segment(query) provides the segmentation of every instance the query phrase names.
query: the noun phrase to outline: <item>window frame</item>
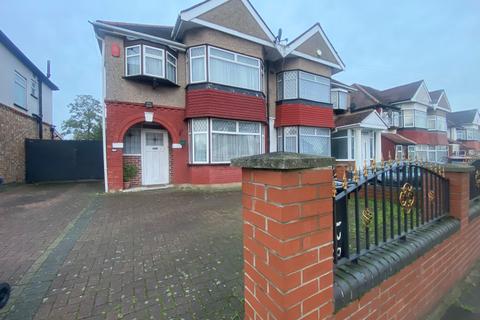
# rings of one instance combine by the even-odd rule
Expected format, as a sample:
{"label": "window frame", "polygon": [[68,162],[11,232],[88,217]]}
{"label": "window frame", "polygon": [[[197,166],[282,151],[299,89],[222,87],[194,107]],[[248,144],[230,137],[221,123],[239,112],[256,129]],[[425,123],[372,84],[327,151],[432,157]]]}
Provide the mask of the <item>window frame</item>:
{"label": "window frame", "polygon": [[134,130],[139,132],[138,133],[140,138],[140,143],[139,141],[140,147],[139,145],[140,152],[138,153],[125,153],[126,147],[125,135],[122,142],[124,143],[124,148],[122,149],[123,153],[122,155],[125,156],[142,156],[142,135],[141,128],[137,128],[133,127],[134,128],[129,128],[125,134],[126,136],[130,130]]}
{"label": "window frame", "polygon": [[37,79],[34,75],[31,79],[30,86],[30,95],[36,99],[38,99],[39,93],[39,84],[38,77]]}
{"label": "window frame", "polygon": [[[331,140],[347,139],[347,158],[336,158],[336,160],[341,161],[354,161],[355,159],[355,134],[354,130],[350,129],[346,129],[348,130],[338,130],[337,132],[331,133]],[[334,137],[333,134],[342,132],[345,131],[348,133],[344,136]],[[332,141],[330,142],[331,146],[331,154],[333,158],[333,156]]]}
{"label": "window frame", "polygon": [[[349,92],[346,90],[345,89],[333,88],[332,90],[331,88],[330,98],[330,102],[332,105],[334,110],[348,110],[349,105],[348,107]],[[340,105],[340,94],[344,94],[346,98],[346,104],[345,108],[341,108]],[[333,99],[332,99],[335,94],[336,98],[336,103],[332,102]]]}
{"label": "window frame", "polygon": [[[262,91],[262,63],[261,59],[253,57],[243,54],[213,46],[207,45],[207,55],[206,59],[207,63],[208,75],[207,77],[211,83],[248,90],[260,92]],[[217,59],[241,65],[252,68],[258,68],[258,88],[253,89],[249,88],[236,86],[229,84],[222,83],[211,80],[211,62],[210,60],[212,56],[211,49],[222,51],[226,53],[234,55],[234,60],[230,60],[225,58],[214,55],[214,59]],[[249,64],[238,61],[238,57],[243,57],[254,60],[258,61],[258,66],[254,66]]]}
{"label": "window frame", "polygon": [[[142,75],[143,67],[142,45],[140,44],[136,44],[138,45],[134,45],[125,47],[125,75],[126,77],[130,77]],[[137,57],[135,56],[139,56],[140,60],[139,73],[133,74],[128,74],[128,58],[131,57]],[[127,55],[128,49],[133,48],[135,47],[138,47],[139,49],[139,53],[135,55]]]}
{"label": "window frame", "polygon": [[[284,70],[277,73],[277,90],[276,101],[296,100],[297,99],[315,102],[316,103],[322,103],[331,104],[331,93],[332,95],[331,79],[322,75],[298,69],[293,70]],[[304,74],[310,75],[314,77],[314,79],[319,78],[328,81],[328,101],[321,101],[309,99],[301,96],[300,91],[301,93],[301,80],[306,81],[315,82],[321,85],[327,85],[314,80],[302,79],[301,76],[302,72]],[[285,98],[285,84],[284,73],[291,72],[296,74],[296,93],[295,97],[291,97]],[[283,96],[279,97],[278,92],[279,92],[278,87],[280,84],[282,87],[282,95]],[[348,99],[347,101],[347,109],[348,107]]]}
{"label": "window frame", "polygon": [[[199,83],[208,82],[208,78],[207,61],[207,46],[205,45],[200,45],[202,46],[197,46],[189,48],[188,55],[189,55],[188,59],[189,63],[189,83],[192,84]],[[202,80],[193,81],[192,65],[193,67],[192,59],[198,59],[203,57],[204,79]],[[197,48],[203,48],[205,53],[201,56],[192,57],[191,53],[192,49],[196,49]]]}
{"label": "window frame", "polygon": [[[28,110],[28,83],[27,78],[22,75],[19,71],[15,70],[14,73],[14,90],[15,90],[16,90],[18,86],[22,87],[24,91],[24,101],[25,105],[23,105],[23,106],[16,101],[16,95],[15,91],[14,92],[14,105],[22,109],[27,110]],[[21,78],[23,80],[23,84],[18,82],[18,78],[17,77]]]}
{"label": "window frame", "polygon": [[[161,48],[159,48],[147,45],[142,45],[142,55],[141,59],[142,63],[142,74],[146,76],[150,76],[150,77],[166,79],[165,75],[166,73],[166,68],[165,49]],[[148,73],[147,74],[146,67],[146,61],[147,61],[146,57],[154,58],[154,59],[161,60],[162,62],[162,74],[161,76]],[[162,58],[160,59],[156,56],[155,55],[146,53],[146,48],[157,50],[162,52]]]}
{"label": "window frame", "polygon": [[[178,59],[174,55],[167,51],[166,53],[165,68],[164,72],[165,74],[165,79],[170,81],[174,83],[177,83],[178,81]],[[175,77],[174,81],[171,80],[167,78],[167,68],[169,64],[173,66],[175,70]],[[168,59],[168,56],[172,57],[174,59],[175,63],[176,64],[171,63]]]}
{"label": "window frame", "polygon": [[[190,163],[193,164],[209,164],[210,162],[210,123],[209,118],[194,118],[189,120],[189,131],[191,147],[191,154],[189,155]],[[197,161],[195,158],[195,137],[194,139],[195,134],[206,134],[206,160],[204,161]],[[194,129],[193,121],[195,121],[196,120],[206,120],[207,122],[207,130],[205,131],[201,131],[195,132]]]}

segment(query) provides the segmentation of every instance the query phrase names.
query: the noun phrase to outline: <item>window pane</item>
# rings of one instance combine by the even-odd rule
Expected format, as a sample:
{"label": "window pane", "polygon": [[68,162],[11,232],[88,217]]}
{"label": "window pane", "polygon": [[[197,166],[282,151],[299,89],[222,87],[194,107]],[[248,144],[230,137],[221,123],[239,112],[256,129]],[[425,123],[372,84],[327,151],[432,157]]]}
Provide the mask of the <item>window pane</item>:
{"label": "window pane", "polygon": [[260,135],[242,135],[232,134],[212,133],[212,162],[228,162],[233,158],[257,154],[261,153],[260,152]]}
{"label": "window pane", "polygon": [[235,55],[232,53],[227,52],[222,50],[219,50],[214,48],[210,48],[210,53],[213,57],[214,56],[230,60],[234,61],[235,59]]}
{"label": "window pane", "polygon": [[284,72],[283,74],[284,90],[284,99],[293,99],[298,98],[297,91],[297,77],[298,73],[296,71],[292,71],[290,72]]}
{"label": "window pane", "polygon": [[232,132],[236,132],[236,121],[223,120],[213,119],[212,122],[212,129],[213,131]]}
{"label": "window pane", "polygon": [[134,56],[132,57],[128,57],[127,60],[127,75],[135,75],[140,74],[140,56]]}
{"label": "window pane", "polygon": [[163,76],[163,59],[153,58],[154,57],[145,56],[145,73],[156,76]]}
{"label": "window pane", "polygon": [[170,64],[167,64],[167,73],[166,78],[171,81],[175,83],[176,83],[176,67]]}
{"label": "window pane", "polygon": [[18,106],[25,108],[27,108],[27,100],[26,96],[27,92],[26,78],[25,78],[16,72],[15,71],[14,92],[14,103]]}
{"label": "window pane", "polygon": [[254,90],[259,90],[260,87],[259,82],[260,75],[259,74],[260,71],[258,67],[253,67],[242,65],[236,63],[219,59],[212,56],[209,61],[210,63],[210,81],[231,86]]}
{"label": "window pane", "polygon": [[259,133],[260,131],[260,127],[258,123],[252,122],[239,122],[239,132],[242,133]]}
{"label": "window pane", "polygon": [[208,119],[194,119],[192,120],[193,126],[193,132],[207,132],[208,128]]}
{"label": "window pane", "polygon": [[148,132],[145,134],[146,142],[146,146],[163,146],[163,134],[161,133],[152,132]]}
{"label": "window pane", "polygon": [[132,128],[127,131],[127,132],[124,137],[124,148],[123,150],[124,154],[140,154],[141,152],[141,146],[140,129],[136,128]]}
{"label": "window pane", "polygon": [[207,160],[207,133],[195,133],[193,134],[194,152],[194,162],[206,162]]}
{"label": "window pane", "polygon": [[405,127],[413,127],[414,125],[414,121],[413,110],[404,110],[403,113],[404,122],[403,125]]}
{"label": "window pane", "polygon": [[259,60],[252,58],[244,56],[239,55],[237,56],[238,62],[240,62],[246,64],[248,64],[252,66],[257,67],[259,66]]}
{"label": "window pane", "polygon": [[334,109],[339,109],[339,103],[338,96],[339,92],[337,91],[332,91],[331,94],[331,102],[333,106]]}
{"label": "window pane", "polygon": [[331,140],[332,146],[332,156],[338,159],[348,159],[348,141],[347,137],[343,138],[339,138],[333,139]]}
{"label": "window pane", "polygon": [[127,50],[127,56],[137,55],[140,54],[140,46],[137,46],[133,47],[129,47],[125,50]]}
{"label": "window pane", "polygon": [[348,94],[344,92],[339,92],[339,108],[342,109],[347,109],[348,107],[347,102],[348,104]]}
{"label": "window pane", "polygon": [[205,47],[195,47],[197,48],[192,48],[190,49],[190,53],[191,57],[194,57],[205,56]]}
{"label": "window pane", "polygon": [[307,73],[300,72],[300,81],[299,86],[300,98],[320,102],[325,102],[330,103],[330,84],[328,80],[324,82],[324,79],[312,75]]}
{"label": "window pane", "polygon": [[205,57],[202,57],[198,58],[192,58],[191,61],[192,82],[204,81],[206,80],[205,69]]}
{"label": "window pane", "polygon": [[415,127],[420,128],[427,128],[427,116],[426,112],[415,110]]}
{"label": "window pane", "polygon": [[145,47],[145,54],[150,55],[151,55],[155,56],[159,58],[163,58],[163,50],[149,47]]}
{"label": "window pane", "polygon": [[300,153],[311,154],[326,156],[330,156],[330,138],[322,136],[304,135],[300,134]]}

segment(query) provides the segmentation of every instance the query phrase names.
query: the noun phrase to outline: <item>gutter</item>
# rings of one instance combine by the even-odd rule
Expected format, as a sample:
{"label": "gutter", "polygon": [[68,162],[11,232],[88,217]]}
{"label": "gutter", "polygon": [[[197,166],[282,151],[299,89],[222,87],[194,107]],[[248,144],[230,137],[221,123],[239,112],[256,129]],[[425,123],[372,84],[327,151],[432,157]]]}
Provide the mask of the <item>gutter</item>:
{"label": "gutter", "polygon": [[159,43],[170,46],[182,52],[185,52],[187,47],[183,44],[178,42],[154,36],[139,32],[134,31],[127,29],[98,22],[93,22],[89,21],[92,26],[107,30],[108,31],[113,34],[125,36],[128,36],[140,38],[154,42]]}

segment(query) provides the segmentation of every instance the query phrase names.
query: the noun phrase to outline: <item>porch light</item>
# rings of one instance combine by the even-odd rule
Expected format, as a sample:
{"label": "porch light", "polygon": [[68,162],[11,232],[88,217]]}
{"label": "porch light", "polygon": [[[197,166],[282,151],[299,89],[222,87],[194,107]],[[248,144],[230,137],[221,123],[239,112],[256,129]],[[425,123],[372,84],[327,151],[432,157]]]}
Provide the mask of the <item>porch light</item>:
{"label": "porch light", "polygon": [[148,108],[152,108],[153,106],[153,102],[149,101],[146,101],[144,104],[145,107]]}

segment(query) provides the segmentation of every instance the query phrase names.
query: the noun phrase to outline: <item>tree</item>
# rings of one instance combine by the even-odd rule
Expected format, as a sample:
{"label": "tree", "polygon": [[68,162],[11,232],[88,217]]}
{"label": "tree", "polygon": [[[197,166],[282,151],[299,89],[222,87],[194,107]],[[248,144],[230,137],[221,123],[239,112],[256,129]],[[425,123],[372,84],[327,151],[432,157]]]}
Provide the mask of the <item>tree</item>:
{"label": "tree", "polygon": [[73,139],[78,140],[100,140],[102,137],[102,107],[99,101],[95,99],[90,95],[77,95],[73,103],[71,103],[67,106],[70,113],[70,118],[62,123],[63,134],[68,135],[73,134]]}

